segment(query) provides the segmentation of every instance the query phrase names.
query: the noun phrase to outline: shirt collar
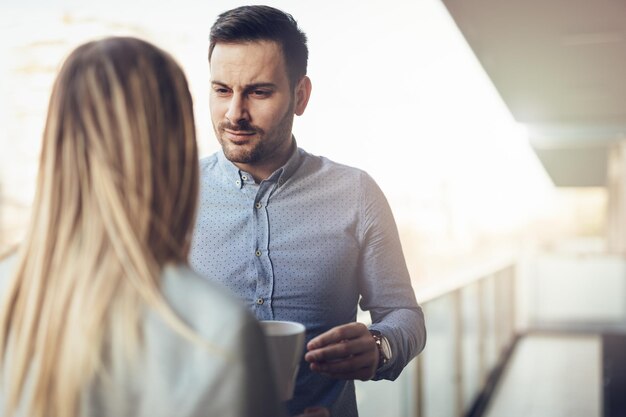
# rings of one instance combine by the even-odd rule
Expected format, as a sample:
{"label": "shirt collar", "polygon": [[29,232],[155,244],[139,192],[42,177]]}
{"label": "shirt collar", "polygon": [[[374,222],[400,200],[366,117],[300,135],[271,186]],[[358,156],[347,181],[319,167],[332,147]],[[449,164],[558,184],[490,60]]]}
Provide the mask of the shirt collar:
{"label": "shirt collar", "polygon": [[[241,170],[233,163],[225,157],[223,150],[217,152],[218,163],[221,168],[225,178],[235,187],[241,189],[246,183],[253,184],[254,180],[250,174]],[[302,155],[297,145],[295,137],[293,137],[293,150],[291,155],[285,164],[273,172],[265,181],[276,182],[281,186],[296,172],[301,163]]]}

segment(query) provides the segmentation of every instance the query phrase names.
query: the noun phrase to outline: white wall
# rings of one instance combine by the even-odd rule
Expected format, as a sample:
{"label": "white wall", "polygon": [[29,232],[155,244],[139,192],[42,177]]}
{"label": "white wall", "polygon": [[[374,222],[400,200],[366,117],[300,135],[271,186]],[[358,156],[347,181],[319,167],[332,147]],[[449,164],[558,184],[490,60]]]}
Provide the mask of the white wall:
{"label": "white wall", "polygon": [[593,325],[612,326],[626,326],[626,260],[622,257],[598,254],[583,255],[579,254],[555,253],[553,254],[539,254],[526,260],[520,274],[520,301],[519,305],[520,323],[523,328],[531,328],[548,325],[588,328]]}

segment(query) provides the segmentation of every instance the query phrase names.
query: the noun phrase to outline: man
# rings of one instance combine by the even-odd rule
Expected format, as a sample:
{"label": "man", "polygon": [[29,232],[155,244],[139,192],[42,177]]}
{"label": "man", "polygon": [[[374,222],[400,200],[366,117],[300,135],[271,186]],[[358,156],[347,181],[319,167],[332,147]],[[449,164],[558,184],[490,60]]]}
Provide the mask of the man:
{"label": "man", "polygon": [[[307,351],[299,372],[294,397],[288,404],[289,412],[296,415],[309,406],[327,406],[333,416],[348,417],[357,415],[353,380],[395,379],[407,363],[424,348],[426,336],[422,312],[415,299],[393,216],[382,192],[366,173],[307,153],[298,147],[291,131],[294,115],[303,115],[311,93],[311,81],[306,75],[308,53],[305,36],[290,15],[268,6],[245,6],[222,13],[211,29],[209,55],[211,78],[210,105],[213,127],[223,150],[201,161],[201,193],[199,210],[190,259],[192,267],[208,278],[219,281],[241,297],[260,320],[289,320],[304,323],[307,329]],[[373,324],[369,328],[355,321],[358,303],[371,314]]]}

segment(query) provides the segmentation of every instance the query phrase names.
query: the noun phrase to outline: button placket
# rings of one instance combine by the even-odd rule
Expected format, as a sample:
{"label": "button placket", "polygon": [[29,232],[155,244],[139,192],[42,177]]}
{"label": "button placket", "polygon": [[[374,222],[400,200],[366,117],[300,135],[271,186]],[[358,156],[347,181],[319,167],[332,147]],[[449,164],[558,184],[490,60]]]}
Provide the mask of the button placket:
{"label": "button placket", "polygon": [[273,271],[269,247],[269,223],[267,207],[271,192],[275,183],[263,181],[259,184],[251,210],[254,221],[255,233],[254,251],[257,274],[257,281],[255,297],[253,301],[255,308],[257,317],[261,319],[273,319],[273,315],[271,307],[271,296],[273,289]]}

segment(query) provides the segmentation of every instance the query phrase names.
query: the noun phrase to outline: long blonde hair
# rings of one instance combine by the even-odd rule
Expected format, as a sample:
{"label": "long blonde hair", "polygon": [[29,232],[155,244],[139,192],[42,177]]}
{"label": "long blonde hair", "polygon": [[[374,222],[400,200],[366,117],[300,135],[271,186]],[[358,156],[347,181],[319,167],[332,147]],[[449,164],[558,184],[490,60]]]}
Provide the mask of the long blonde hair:
{"label": "long blonde hair", "polygon": [[198,162],[192,103],[186,79],[181,69],[168,54],[148,43],[134,38],[109,38],[81,45],[67,58],[54,84],[44,133],[37,188],[30,227],[20,252],[16,273],[9,285],[0,309],[0,358],[3,375],[2,387],[9,416],[24,406],[24,396],[28,397],[26,414],[35,417],[61,417],[78,415],[82,390],[105,368],[103,357],[115,351],[123,351],[127,357],[141,342],[139,325],[144,305],[160,311],[174,327],[185,330],[164,301],[159,290],[159,278],[162,267],[169,262],[180,263],[186,260],[198,191]]}

